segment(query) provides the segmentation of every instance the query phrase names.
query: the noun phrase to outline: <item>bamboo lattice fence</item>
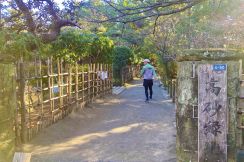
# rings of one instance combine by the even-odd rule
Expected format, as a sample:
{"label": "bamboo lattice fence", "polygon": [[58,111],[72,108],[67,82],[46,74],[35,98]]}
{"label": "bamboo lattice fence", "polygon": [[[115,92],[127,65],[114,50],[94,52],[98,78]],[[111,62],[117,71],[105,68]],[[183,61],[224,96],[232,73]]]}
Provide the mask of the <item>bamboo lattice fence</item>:
{"label": "bamboo lattice fence", "polygon": [[36,59],[32,62],[19,62],[17,66],[17,91],[18,101],[16,122],[16,126],[15,126],[17,141],[25,142],[29,140],[39,132],[42,128],[46,127],[68,115],[76,107],[82,107],[86,104],[91,102],[96,98],[112,93],[112,69],[111,65],[105,64],[78,64],[72,65],[58,59],[56,60],[50,58],[46,60]]}
{"label": "bamboo lattice fence", "polygon": [[121,69],[121,82],[123,86],[125,83],[130,81],[133,80],[133,67],[131,66],[126,66],[122,68]]}

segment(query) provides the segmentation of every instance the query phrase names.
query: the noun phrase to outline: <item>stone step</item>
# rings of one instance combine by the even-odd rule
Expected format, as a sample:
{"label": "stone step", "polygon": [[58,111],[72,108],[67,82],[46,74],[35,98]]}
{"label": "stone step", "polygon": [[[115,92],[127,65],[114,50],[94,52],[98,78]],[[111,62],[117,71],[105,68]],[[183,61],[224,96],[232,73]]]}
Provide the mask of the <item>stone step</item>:
{"label": "stone step", "polygon": [[31,157],[31,153],[17,152],[15,152],[13,160],[13,162],[30,162]]}
{"label": "stone step", "polygon": [[117,95],[121,93],[125,90],[125,87],[121,86],[122,87],[113,87],[113,94],[116,94]]}

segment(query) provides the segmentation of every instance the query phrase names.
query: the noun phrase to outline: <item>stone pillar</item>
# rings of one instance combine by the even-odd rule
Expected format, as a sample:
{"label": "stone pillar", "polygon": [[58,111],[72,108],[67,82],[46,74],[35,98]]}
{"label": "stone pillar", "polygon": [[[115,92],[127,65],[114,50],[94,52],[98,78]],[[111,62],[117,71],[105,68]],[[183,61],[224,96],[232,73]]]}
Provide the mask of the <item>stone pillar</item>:
{"label": "stone pillar", "polygon": [[14,122],[14,114],[16,106],[15,104],[16,100],[16,96],[15,75],[15,66],[12,64],[8,64],[0,63],[0,161],[7,162],[11,162],[13,157],[15,147],[15,143]]}
{"label": "stone pillar", "polygon": [[188,161],[197,162],[198,160],[198,117],[197,119],[198,111],[198,64],[227,64],[227,113],[227,128],[228,126],[227,135],[227,144],[228,162],[232,162],[236,161],[235,157],[239,139],[240,132],[237,128],[237,105],[239,89],[240,84],[239,83],[241,71],[241,64],[240,57],[241,53],[233,50],[228,50],[214,49],[212,50],[188,50],[184,51],[178,55],[177,59],[178,63],[177,85],[177,89],[176,91],[177,95],[176,101],[177,109],[176,114],[177,136],[176,142],[177,154],[177,161],[180,162],[190,162]]}

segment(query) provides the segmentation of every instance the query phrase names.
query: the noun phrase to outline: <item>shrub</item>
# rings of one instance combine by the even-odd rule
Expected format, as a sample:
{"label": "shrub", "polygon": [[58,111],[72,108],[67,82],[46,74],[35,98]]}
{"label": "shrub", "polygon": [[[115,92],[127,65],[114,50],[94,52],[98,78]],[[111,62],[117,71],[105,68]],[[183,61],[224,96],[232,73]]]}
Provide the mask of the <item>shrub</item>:
{"label": "shrub", "polygon": [[121,74],[121,69],[127,65],[130,65],[133,61],[133,53],[130,48],[129,48],[125,46],[118,46],[114,48],[113,55],[113,70],[114,84],[117,85],[121,85],[122,81]]}

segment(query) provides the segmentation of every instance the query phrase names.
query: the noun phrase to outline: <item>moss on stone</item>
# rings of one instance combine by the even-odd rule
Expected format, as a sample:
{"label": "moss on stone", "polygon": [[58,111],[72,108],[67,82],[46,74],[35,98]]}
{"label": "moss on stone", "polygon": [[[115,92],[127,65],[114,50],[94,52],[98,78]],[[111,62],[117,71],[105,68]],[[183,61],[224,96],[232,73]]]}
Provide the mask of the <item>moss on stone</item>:
{"label": "moss on stone", "polygon": [[218,61],[223,60],[238,60],[241,58],[243,58],[244,50],[230,49],[186,49],[178,52],[177,51],[177,56],[176,60],[179,61],[193,61],[210,60],[214,60]]}
{"label": "moss on stone", "polygon": [[[227,64],[227,79],[227,95],[228,99],[227,102],[229,122],[228,135],[228,162],[234,162],[236,159],[235,152],[236,154],[236,139],[237,125],[236,121],[237,103],[239,87],[240,70],[241,64],[239,60],[241,56],[241,53],[234,50],[230,50],[216,49],[208,50],[208,54],[203,53],[207,51],[202,49],[203,50],[193,50],[182,56],[178,63],[177,88],[177,111],[176,115],[177,121],[177,157],[179,162],[185,162],[190,160],[193,161],[197,161],[197,153],[191,150],[195,149],[197,152],[198,128],[198,123],[196,119],[191,119],[193,111],[192,110],[193,105],[197,105],[198,91],[198,73],[197,68],[199,64]],[[192,66],[193,62],[195,65],[195,78],[192,78]]]}

